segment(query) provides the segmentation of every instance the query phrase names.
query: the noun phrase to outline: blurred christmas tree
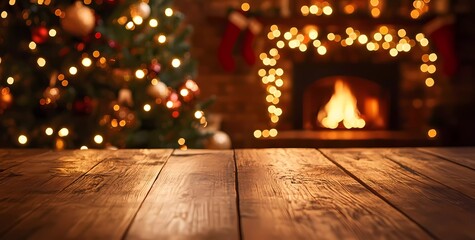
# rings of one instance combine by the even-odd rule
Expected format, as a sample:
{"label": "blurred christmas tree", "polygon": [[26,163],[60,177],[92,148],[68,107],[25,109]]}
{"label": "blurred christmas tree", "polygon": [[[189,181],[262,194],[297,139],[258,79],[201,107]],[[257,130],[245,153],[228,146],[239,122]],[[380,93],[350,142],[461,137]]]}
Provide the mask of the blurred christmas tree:
{"label": "blurred christmas tree", "polygon": [[191,31],[190,27],[183,23],[183,15],[173,10],[170,0],[93,0],[71,1],[31,0],[9,0],[0,2],[0,95],[0,142],[3,147],[23,146],[28,147],[79,148],[99,148],[111,146],[136,148],[175,147],[200,147],[205,134],[199,130],[207,124],[203,111],[207,104],[198,102],[199,87],[192,79],[195,75],[195,64],[190,57],[187,39]]}

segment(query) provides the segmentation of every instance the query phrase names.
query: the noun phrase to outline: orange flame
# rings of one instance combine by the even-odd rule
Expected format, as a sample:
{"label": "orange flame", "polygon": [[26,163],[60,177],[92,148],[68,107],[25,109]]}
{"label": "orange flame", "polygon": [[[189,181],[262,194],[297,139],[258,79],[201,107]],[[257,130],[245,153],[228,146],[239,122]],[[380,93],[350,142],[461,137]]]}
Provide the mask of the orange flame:
{"label": "orange flame", "polygon": [[348,85],[341,80],[336,80],[334,88],[334,93],[328,103],[318,112],[317,119],[320,124],[325,128],[336,129],[340,123],[343,123],[343,126],[348,129],[355,128],[364,128],[366,124],[365,120],[361,118],[361,116],[357,108],[357,102],[355,97],[352,93]]}

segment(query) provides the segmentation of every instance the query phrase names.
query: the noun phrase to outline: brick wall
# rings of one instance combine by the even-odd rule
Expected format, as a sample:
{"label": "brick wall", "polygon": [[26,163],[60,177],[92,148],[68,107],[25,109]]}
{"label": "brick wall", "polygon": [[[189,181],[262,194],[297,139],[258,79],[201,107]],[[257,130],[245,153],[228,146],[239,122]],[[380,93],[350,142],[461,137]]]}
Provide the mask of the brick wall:
{"label": "brick wall", "polygon": [[[222,118],[221,129],[226,132],[231,136],[233,143],[233,147],[251,147],[253,138],[253,130],[266,127],[267,119],[267,107],[265,103],[265,90],[257,77],[258,66],[247,66],[237,50],[234,54],[237,67],[236,71],[231,73],[223,70],[218,61],[217,56],[217,50],[226,26],[226,20],[225,15],[228,7],[234,5],[239,7],[240,1],[231,1],[221,0],[217,1],[203,0],[176,0],[175,4],[186,16],[187,21],[194,26],[194,31],[192,39],[192,55],[199,63],[197,83],[200,85],[203,97],[216,96],[217,100],[209,112],[219,114]],[[261,43],[256,42],[256,47]]]}

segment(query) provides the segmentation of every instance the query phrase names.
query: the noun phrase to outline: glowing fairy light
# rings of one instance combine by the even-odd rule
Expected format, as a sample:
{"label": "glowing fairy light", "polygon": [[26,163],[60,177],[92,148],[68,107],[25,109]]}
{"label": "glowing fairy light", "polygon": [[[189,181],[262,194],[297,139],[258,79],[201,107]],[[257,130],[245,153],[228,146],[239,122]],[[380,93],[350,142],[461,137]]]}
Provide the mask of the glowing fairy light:
{"label": "glowing fairy light", "polygon": [[69,68],[69,73],[72,75],[76,75],[78,71],[79,70],[75,67],[73,66]]}
{"label": "glowing fairy light", "polygon": [[23,145],[24,145],[28,142],[28,138],[24,135],[20,135],[18,138],[18,142]]}
{"label": "glowing fairy light", "polygon": [[12,85],[14,84],[15,80],[13,77],[8,77],[7,80],[7,84]]}
{"label": "glowing fairy light", "polygon": [[46,60],[44,58],[40,57],[37,59],[37,63],[39,67],[44,67],[46,64]]}
{"label": "glowing fairy light", "polygon": [[147,104],[146,103],[143,107],[144,111],[147,112],[151,111],[151,105]]}
{"label": "glowing fairy light", "polygon": [[90,67],[92,65],[92,61],[91,59],[86,57],[87,58],[83,58],[82,63],[82,65],[86,67]]}
{"label": "glowing fairy light", "polygon": [[172,63],[171,63],[174,68],[177,68],[181,66],[181,61],[178,59],[176,58],[172,60]]}
{"label": "glowing fairy light", "polygon": [[136,69],[135,76],[139,79],[143,79],[145,77],[145,73],[142,69],[138,69],[137,71]]}
{"label": "glowing fairy light", "polygon": [[158,26],[158,20],[156,19],[151,19],[149,22],[150,27],[153,27],[154,28]]}
{"label": "glowing fairy light", "polygon": [[51,136],[54,132],[52,128],[48,127],[47,129],[46,127],[45,133],[46,135]]}
{"label": "glowing fairy light", "polygon": [[94,138],[94,142],[98,144],[101,144],[103,141],[103,137],[100,135],[95,135]]}
{"label": "glowing fairy light", "polygon": [[162,44],[166,42],[167,38],[166,36],[162,34],[163,35],[159,35],[157,41],[158,39],[158,42]]}
{"label": "glowing fairy light", "polygon": [[66,128],[61,128],[58,132],[58,136],[63,137],[65,137],[69,135],[69,130]]}
{"label": "glowing fairy light", "polygon": [[166,10],[165,8],[165,14],[167,17],[171,17],[173,14],[174,13],[172,9],[171,8],[167,8]]}

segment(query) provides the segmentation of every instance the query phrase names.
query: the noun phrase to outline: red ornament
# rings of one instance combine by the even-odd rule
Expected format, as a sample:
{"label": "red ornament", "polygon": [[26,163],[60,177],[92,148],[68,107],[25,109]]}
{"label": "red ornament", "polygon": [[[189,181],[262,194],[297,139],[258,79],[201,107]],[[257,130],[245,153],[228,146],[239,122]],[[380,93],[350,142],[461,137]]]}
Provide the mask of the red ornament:
{"label": "red ornament", "polygon": [[10,89],[8,88],[0,88],[0,115],[7,109],[11,106],[13,98],[10,92]]}
{"label": "red ornament", "polygon": [[197,95],[199,95],[200,91],[200,90],[197,83],[194,81],[190,79],[188,79],[185,83],[185,88],[189,89],[190,91],[194,93],[195,97]]}
{"label": "red ornament", "polygon": [[153,60],[151,64],[150,65],[150,70],[156,73],[159,73],[161,70],[161,66],[158,62],[157,60]]}
{"label": "red ornament", "polygon": [[92,113],[93,109],[93,100],[89,97],[84,97],[83,99],[79,99],[73,102],[73,109],[74,113],[81,115],[89,115]]}
{"label": "red ornament", "polygon": [[185,102],[189,102],[191,101],[200,94],[200,90],[197,84],[193,80],[189,79],[179,87],[179,93],[182,98],[184,101]]}
{"label": "red ornament", "polygon": [[63,57],[70,53],[71,49],[67,47],[62,48],[59,52],[59,56],[62,57]]}
{"label": "red ornament", "polygon": [[168,109],[173,110],[178,110],[182,105],[181,101],[179,99],[178,93],[174,92],[170,94],[165,104]]}
{"label": "red ornament", "polygon": [[109,47],[115,49],[119,49],[120,47],[120,46],[117,42],[113,40],[109,40],[108,43]]}
{"label": "red ornament", "polygon": [[149,65],[149,69],[148,74],[150,78],[155,78],[161,70],[161,66],[158,62],[157,60],[152,60],[151,64]]}
{"label": "red ornament", "polygon": [[40,44],[45,43],[48,38],[48,30],[47,28],[43,26],[38,26],[40,27],[35,27],[32,31],[32,39],[35,43]]}
{"label": "red ornament", "polygon": [[105,0],[106,3],[110,5],[114,5],[118,3],[120,1],[116,0]]}

